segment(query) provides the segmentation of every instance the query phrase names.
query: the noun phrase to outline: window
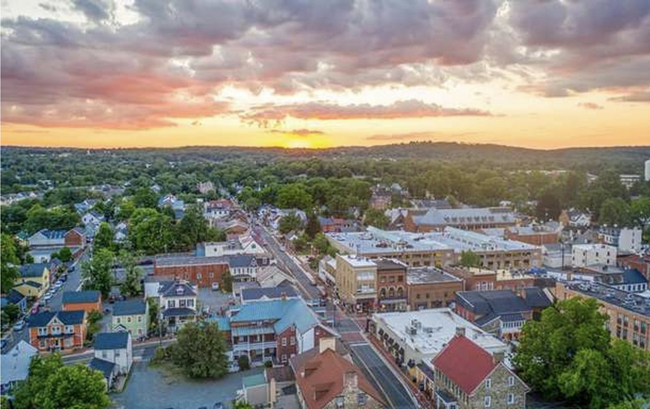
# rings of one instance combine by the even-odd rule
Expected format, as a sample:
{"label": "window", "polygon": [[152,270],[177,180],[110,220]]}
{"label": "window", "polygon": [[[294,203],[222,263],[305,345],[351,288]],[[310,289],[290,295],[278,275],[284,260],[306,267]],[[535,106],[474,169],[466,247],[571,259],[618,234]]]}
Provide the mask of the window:
{"label": "window", "polygon": [[508,386],[513,386],[515,382],[514,381],[514,376],[510,376],[508,379]]}
{"label": "window", "polygon": [[507,404],[513,404],[515,403],[514,394],[510,393],[507,396]]}
{"label": "window", "polygon": [[344,407],[344,397],[342,396],[337,396],[335,399],[336,406],[340,408]]}
{"label": "window", "polygon": [[287,346],[287,338],[285,337],[283,337],[281,342],[283,347]]}
{"label": "window", "polygon": [[65,333],[68,334],[74,333],[74,326],[70,325],[66,325],[64,329]]}
{"label": "window", "polygon": [[120,351],[121,350],[117,349],[115,351],[115,355],[116,359],[118,357],[120,357]]}
{"label": "window", "polygon": [[38,335],[40,336],[44,336],[48,334],[47,327],[39,327],[38,330]]}
{"label": "window", "polygon": [[491,397],[489,396],[485,396],[484,401],[484,405],[486,408],[491,406]]}
{"label": "window", "polygon": [[287,362],[287,356],[286,354],[282,354],[281,359],[282,362],[285,363]]}
{"label": "window", "polygon": [[198,280],[202,279],[202,275],[201,273],[197,273],[196,276],[196,277]]}
{"label": "window", "polygon": [[186,305],[186,301],[185,299],[181,299],[180,301],[179,299],[179,307],[185,307]]}
{"label": "window", "polygon": [[103,359],[106,359],[107,357],[107,351],[103,350],[105,351],[102,351],[101,355]]}
{"label": "window", "polygon": [[142,316],[138,316],[138,322],[141,323],[142,321]]}
{"label": "window", "polygon": [[176,305],[175,300],[168,300],[167,305],[168,308],[175,308]]}
{"label": "window", "polygon": [[209,273],[209,278],[214,278],[214,273],[210,272],[212,273]]}
{"label": "window", "polygon": [[367,400],[367,395],[364,393],[359,393],[357,396],[357,400],[358,406],[363,406],[366,404]]}
{"label": "window", "polygon": [[486,389],[490,389],[491,387],[491,380],[489,377],[486,381],[486,386],[485,384]]}
{"label": "window", "polygon": [[130,316],[128,317],[127,318],[127,322],[130,323],[131,323],[132,319]]}
{"label": "window", "polygon": [[296,338],[293,336],[291,336],[290,340],[290,344],[293,345],[295,345],[296,341]]}
{"label": "window", "polygon": [[59,326],[52,326],[52,327],[51,331],[53,335],[57,335],[61,334],[61,327]]}
{"label": "window", "polygon": [[186,300],[186,303],[187,307],[193,308],[194,306],[194,301],[193,299],[190,299]]}
{"label": "window", "polygon": [[119,324],[121,323],[121,318],[119,317],[116,318],[116,323]]}

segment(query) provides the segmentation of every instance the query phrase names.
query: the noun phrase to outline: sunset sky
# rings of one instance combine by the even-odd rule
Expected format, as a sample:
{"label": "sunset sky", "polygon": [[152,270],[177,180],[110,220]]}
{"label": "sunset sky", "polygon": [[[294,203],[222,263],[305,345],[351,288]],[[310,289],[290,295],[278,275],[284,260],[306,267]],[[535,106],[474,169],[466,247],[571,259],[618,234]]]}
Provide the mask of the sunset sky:
{"label": "sunset sky", "polygon": [[427,140],[501,144],[539,148],[579,146],[650,145],[650,0],[527,0],[505,1],[477,0],[124,0],[1,0],[2,12],[2,145],[121,147],[216,145],[315,147],[385,144]]}

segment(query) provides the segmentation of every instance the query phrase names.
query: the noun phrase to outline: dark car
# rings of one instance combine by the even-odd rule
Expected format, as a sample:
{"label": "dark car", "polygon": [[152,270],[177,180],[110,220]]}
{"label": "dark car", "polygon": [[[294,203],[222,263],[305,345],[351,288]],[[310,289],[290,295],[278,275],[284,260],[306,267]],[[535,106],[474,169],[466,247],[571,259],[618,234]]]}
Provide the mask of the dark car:
{"label": "dark car", "polygon": [[76,267],[77,266],[73,265],[69,267],[67,271],[70,272],[74,272]]}

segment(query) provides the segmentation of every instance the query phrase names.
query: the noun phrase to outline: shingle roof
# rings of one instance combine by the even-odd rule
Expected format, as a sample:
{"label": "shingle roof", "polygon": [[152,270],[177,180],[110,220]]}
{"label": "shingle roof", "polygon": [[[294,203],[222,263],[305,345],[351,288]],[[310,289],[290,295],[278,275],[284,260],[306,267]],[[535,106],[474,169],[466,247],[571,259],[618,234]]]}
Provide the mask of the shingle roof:
{"label": "shingle roof", "polygon": [[196,314],[196,311],[190,308],[182,307],[180,308],[168,308],[163,311],[163,316],[166,317],[174,317],[191,316]]}
{"label": "shingle roof", "polygon": [[13,304],[17,304],[19,303],[25,298],[21,293],[14,289],[11,289],[7,295],[6,298],[9,302]]}
{"label": "shingle roof", "polygon": [[551,305],[551,301],[546,295],[542,289],[537,287],[524,288],[525,300],[526,304],[533,308],[545,308]]}
{"label": "shingle roof", "polygon": [[119,301],[114,304],[113,311],[113,316],[135,315],[142,314],[146,314],[146,302],[142,299],[135,299],[133,300],[123,301]]}
{"label": "shingle roof", "polygon": [[27,264],[20,266],[19,271],[21,277],[42,277],[44,269],[48,267],[48,263],[30,263],[32,264]]}
{"label": "shingle roof", "polygon": [[195,296],[196,294],[192,286],[185,282],[165,282],[159,292],[163,297],[188,296]]}
{"label": "shingle roof", "polygon": [[241,290],[241,294],[242,300],[246,301],[257,300],[264,298],[269,299],[280,299],[283,295],[288,298],[298,297],[298,293],[293,287],[289,286],[284,286],[282,287],[252,288],[245,288]]}
{"label": "shingle roof", "polygon": [[63,293],[63,299],[62,303],[65,304],[90,303],[95,303],[100,301],[101,295],[101,291],[89,290],[84,291],[67,291]]}
{"label": "shingle roof", "polygon": [[295,325],[299,332],[303,333],[319,323],[318,319],[315,315],[302,299],[298,298],[293,299],[262,301],[242,305],[238,313],[231,318],[231,322],[268,321],[277,320],[274,325],[275,331],[279,333],[290,325]]}
{"label": "shingle roof", "polygon": [[646,283],[649,281],[636,269],[626,269],[624,272],[624,283],[627,284],[641,284]]}
{"label": "shingle roof", "polygon": [[245,267],[256,266],[257,264],[255,256],[246,254],[240,254],[238,255],[234,255],[228,256],[228,263],[231,268],[236,268]]}
{"label": "shingle roof", "polygon": [[96,334],[94,339],[93,346],[95,350],[105,350],[120,349],[127,348],[128,344],[129,337],[129,333],[124,331],[125,332],[104,332]]}
{"label": "shingle roof", "polygon": [[326,406],[343,391],[345,374],[352,373],[356,373],[358,388],[369,395],[382,404],[384,404],[384,399],[372,385],[356,365],[341,356],[331,349],[328,349],[298,367],[294,367],[296,375],[296,383],[300,390],[308,408],[311,409],[322,408]]}
{"label": "shingle roof", "polygon": [[56,239],[63,239],[65,235],[68,232],[65,230],[53,230],[43,229],[36,233],[37,234],[41,234],[47,238],[51,240]]}
{"label": "shingle roof", "polygon": [[531,309],[521,297],[519,297],[510,290],[495,290],[491,291],[462,291],[457,293],[457,301],[465,307],[478,314],[484,314],[493,313],[497,314],[525,312]]}
{"label": "shingle roof", "polygon": [[456,335],[449,343],[432,361],[433,365],[442,372],[455,384],[469,396],[493,370],[497,365],[494,361],[493,357],[485,350],[464,336]]}
{"label": "shingle roof", "polygon": [[98,358],[93,358],[88,364],[89,368],[102,372],[104,378],[109,379],[111,376],[115,367],[115,363],[111,362]]}
{"label": "shingle roof", "polygon": [[31,316],[29,323],[29,328],[43,327],[47,326],[51,320],[55,317],[65,325],[74,325],[83,323],[85,315],[85,311],[81,310],[76,311],[48,311],[40,312]]}

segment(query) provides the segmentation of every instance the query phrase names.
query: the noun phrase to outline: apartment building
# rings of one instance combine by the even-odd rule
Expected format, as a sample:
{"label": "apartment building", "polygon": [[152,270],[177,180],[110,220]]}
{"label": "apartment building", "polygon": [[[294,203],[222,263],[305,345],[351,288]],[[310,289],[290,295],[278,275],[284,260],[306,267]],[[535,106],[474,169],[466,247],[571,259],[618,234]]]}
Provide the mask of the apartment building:
{"label": "apartment building", "polygon": [[380,259],[374,261],[376,265],[377,283],[376,281],[377,293],[377,299],[378,309],[382,311],[403,311],[407,309],[408,294],[407,285],[407,266],[403,263],[396,260],[386,259]]}
{"label": "apartment building", "polygon": [[336,280],[338,295],[343,302],[359,310],[369,310],[374,308],[377,295],[377,264],[372,260],[354,255],[337,255],[336,259],[337,261]]}
{"label": "apartment building", "polygon": [[605,244],[616,247],[620,253],[637,253],[641,251],[642,243],[642,229],[638,227],[630,228],[625,227],[621,228],[617,227],[601,227],[598,232],[598,239]]}
{"label": "apartment building", "polygon": [[572,246],[572,251],[571,258],[573,267],[586,267],[598,264],[612,266],[616,266],[617,248],[610,245],[598,243],[592,244],[577,244]]}
{"label": "apartment building", "polygon": [[404,226],[407,231],[414,232],[421,232],[442,231],[448,227],[453,227],[468,230],[479,230],[489,228],[498,228],[513,227],[517,225],[518,219],[509,207],[493,207],[491,208],[474,208],[442,209],[434,208],[428,209],[423,215],[420,210],[417,212],[410,212],[406,215]]}
{"label": "apartment building", "polygon": [[408,305],[411,310],[446,307],[454,300],[455,292],[464,290],[464,284],[463,280],[435,267],[413,267],[408,270],[407,277],[407,281]]}
{"label": "apartment building", "polygon": [[210,287],[214,283],[220,284],[222,280],[222,276],[229,268],[228,260],[223,257],[206,257],[187,255],[178,255],[176,256],[167,256],[159,257],[154,260],[154,275],[159,276],[169,276],[197,283],[201,287]]}

